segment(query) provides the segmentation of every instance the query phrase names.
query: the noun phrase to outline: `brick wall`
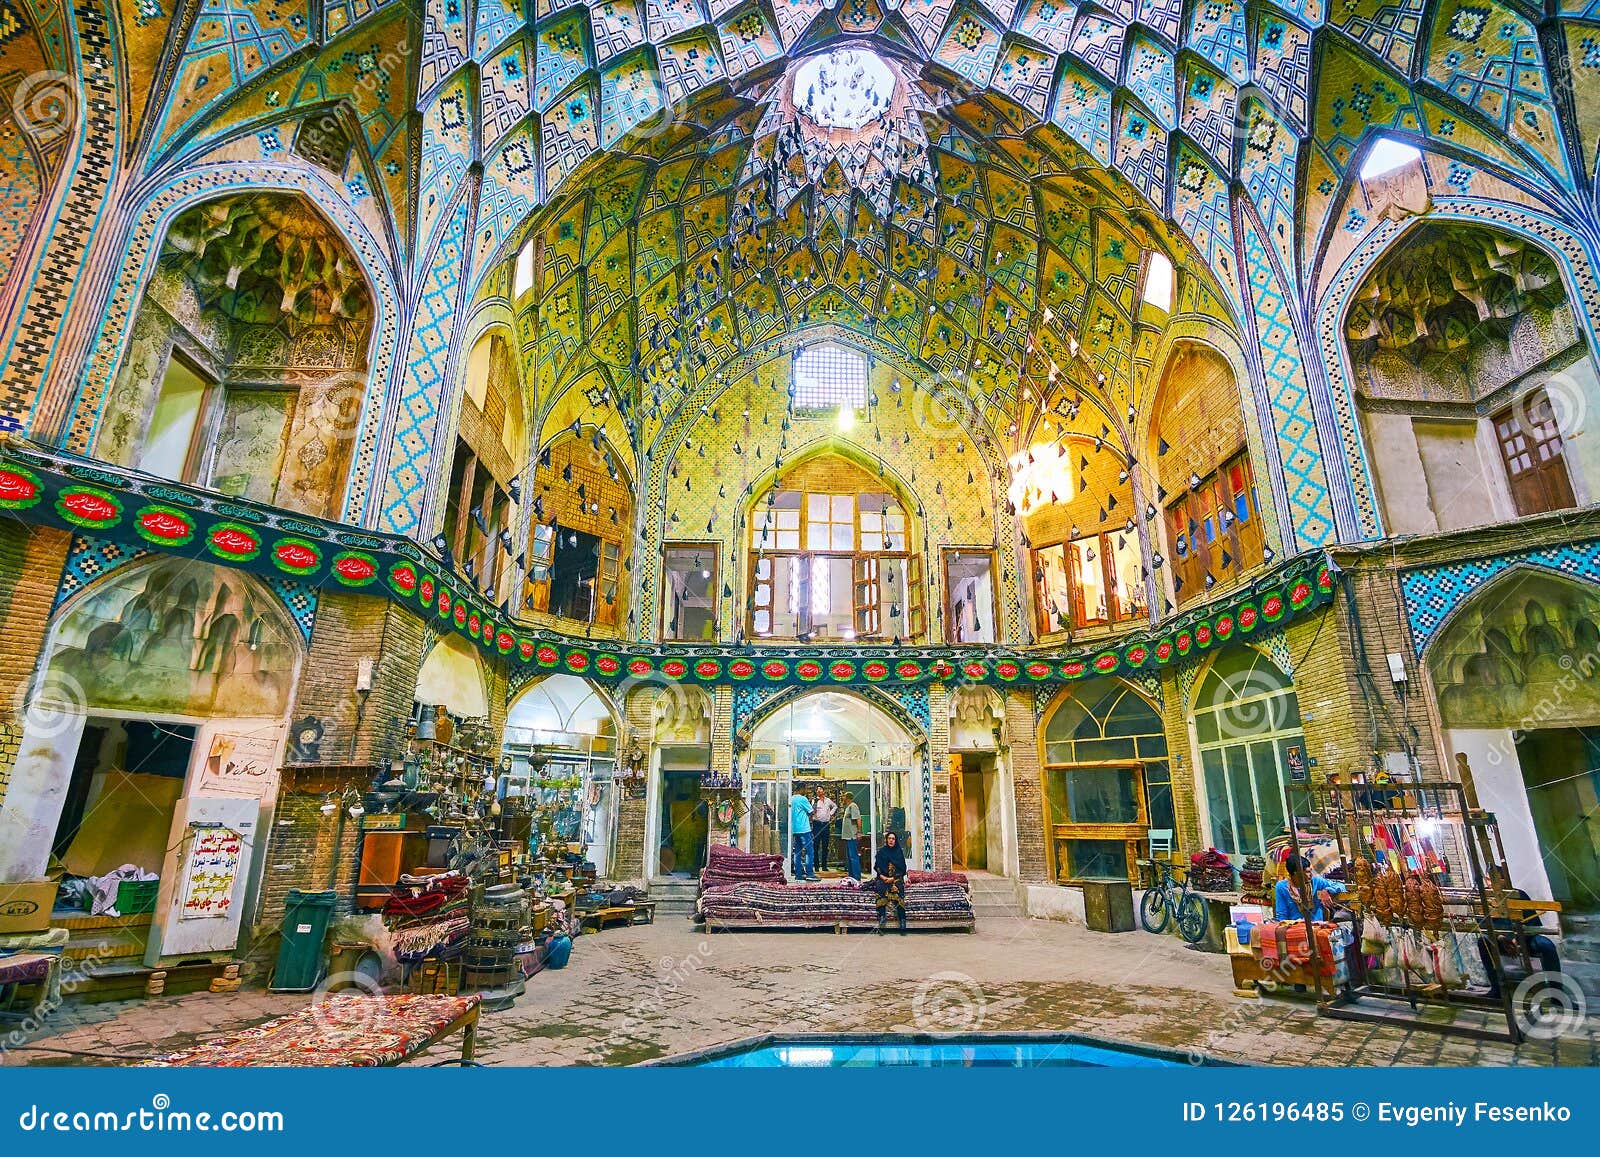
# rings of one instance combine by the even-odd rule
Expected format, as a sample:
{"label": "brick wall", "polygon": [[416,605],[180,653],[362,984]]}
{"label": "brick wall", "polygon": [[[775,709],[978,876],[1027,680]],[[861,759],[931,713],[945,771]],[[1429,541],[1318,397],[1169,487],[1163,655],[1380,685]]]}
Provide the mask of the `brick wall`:
{"label": "brick wall", "polygon": [[1027,883],[1050,883],[1043,809],[1040,758],[1033,694],[1029,691],[1013,690],[1005,693],[1005,734],[1015,799],[1020,881]]}
{"label": "brick wall", "polygon": [[283,916],[287,894],[292,889],[317,892],[331,888],[339,892],[336,914],[350,913],[359,862],[360,824],[341,809],[330,816],[320,810],[330,792],[337,802],[348,787],[362,793],[369,787],[376,769],[368,766],[286,768],[263,860],[264,865],[255,921],[257,930],[252,955],[275,952],[275,935]]}
{"label": "brick wall", "polygon": [[930,764],[933,793],[933,864],[935,870],[949,871],[953,862],[949,757],[950,739],[950,693],[946,683],[934,683],[929,688],[930,723],[927,754]]}
{"label": "brick wall", "polygon": [[46,527],[34,527],[8,518],[0,520],[0,803],[3,803],[22,737],[22,721],[19,709],[32,679],[49,626],[50,613],[72,536],[66,532]]}
{"label": "brick wall", "polygon": [[[370,762],[389,759],[401,751],[404,721],[409,717],[426,642],[426,626],[419,617],[382,598],[324,589],[321,595],[309,653],[300,677],[294,710],[295,720],[311,714],[321,720],[325,729],[321,747],[323,763]],[[355,691],[358,661],[365,656],[375,659],[373,689],[362,708],[359,734],[355,725],[360,701]],[[504,685],[498,694],[503,719]]]}

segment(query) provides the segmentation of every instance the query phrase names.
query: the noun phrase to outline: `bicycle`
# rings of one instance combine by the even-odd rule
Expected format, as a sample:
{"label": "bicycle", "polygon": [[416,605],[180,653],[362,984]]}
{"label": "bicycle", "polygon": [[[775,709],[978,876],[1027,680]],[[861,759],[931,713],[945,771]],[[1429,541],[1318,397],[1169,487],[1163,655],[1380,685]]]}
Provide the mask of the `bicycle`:
{"label": "bicycle", "polygon": [[[1165,861],[1141,861],[1157,877],[1144,893],[1140,905],[1140,921],[1146,931],[1158,935],[1163,934],[1175,917],[1179,933],[1186,942],[1193,944],[1203,941],[1207,935],[1208,915],[1205,901],[1198,893],[1189,891],[1189,879],[1186,871]],[[1182,873],[1181,884],[1177,877]]]}

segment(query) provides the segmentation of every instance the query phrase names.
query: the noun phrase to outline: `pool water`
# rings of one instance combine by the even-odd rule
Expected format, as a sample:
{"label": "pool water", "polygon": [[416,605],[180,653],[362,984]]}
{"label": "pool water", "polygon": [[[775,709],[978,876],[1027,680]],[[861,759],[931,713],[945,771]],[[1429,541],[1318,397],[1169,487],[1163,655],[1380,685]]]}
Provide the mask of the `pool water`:
{"label": "pool water", "polygon": [[1073,1038],[1045,1039],[906,1041],[795,1041],[757,1044],[687,1062],[697,1067],[752,1068],[928,1068],[1187,1067],[1190,1062],[1181,1054],[1171,1054]]}

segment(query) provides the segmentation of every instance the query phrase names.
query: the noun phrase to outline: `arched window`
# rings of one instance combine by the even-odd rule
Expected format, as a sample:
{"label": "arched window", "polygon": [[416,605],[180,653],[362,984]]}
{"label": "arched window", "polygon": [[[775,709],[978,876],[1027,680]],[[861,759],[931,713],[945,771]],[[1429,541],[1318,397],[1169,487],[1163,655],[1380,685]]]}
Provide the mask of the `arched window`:
{"label": "arched window", "polygon": [[534,477],[533,522],[527,554],[528,572],[525,608],[577,622],[614,628],[624,620],[626,585],[623,580],[632,534],[631,485],[603,436],[591,427],[577,436],[566,433],[540,453]]}
{"label": "arched window", "polygon": [[1120,679],[1095,679],[1075,687],[1071,698],[1061,701],[1044,728],[1045,795],[1056,876],[1063,881],[1102,878],[1125,879],[1149,828],[1170,830],[1175,826],[1166,738],[1159,713],[1146,699]]}
{"label": "arched window", "polygon": [[919,638],[926,630],[925,587],[921,556],[915,552],[910,514],[898,496],[886,489],[884,481],[844,458],[826,455],[792,468],[754,504],[749,517],[749,633],[754,637],[838,640],[873,638]]}
{"label": "arched window", "polygon": [[514,552],[511,534],[514,520],[510,491],[527,450],[521,390],[507,343],[497,334],[482,337],[470,353],[446,504],[443,543],[485,592],[494,590],[497,601],[512,593]]}
{"label": "arched window", "polygon": [[1194,698],[1193,716],[1200,753],[1202,784],[1213,847],[1239,854],[1264,854],[1267,842],[1285,831],[1284,785],[1306,779],[1308,767],[1297,697],[1291,680],[1263,653],[1247,646],[1223,652],[1205,675]]}
{"label": "arched window", "polygon": [[1158,486],[1157,500],[1163,511],[1175,600],[1180,605],[1244,574],[1265,559],[1265,544],[1258,492],[1247,447],[1245,422],[1232,369],[1223,358],[1202,345],[1186,344],[1174,354],[1163,379],[1151,431]]}
{"label": "arched window", "polygon": [[1343,324],[1364,432],[1388,532],[1395,535],[1448,531],[1583,505],[1600,493],[1600,467],[1569,445],[1600,398],[1600,375],[1554,260],[1537,245],[1518,235],[1466,222],[1426,222],[1405,235],[1370,269],[1355,294]]}

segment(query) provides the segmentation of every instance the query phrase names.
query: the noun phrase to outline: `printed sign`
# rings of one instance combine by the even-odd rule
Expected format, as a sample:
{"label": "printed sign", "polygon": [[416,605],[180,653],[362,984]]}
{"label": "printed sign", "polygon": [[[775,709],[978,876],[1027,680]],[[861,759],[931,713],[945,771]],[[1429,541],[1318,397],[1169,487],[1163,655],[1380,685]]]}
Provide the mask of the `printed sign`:
{"label": "printed sign", "polygon": [[243,733],[219,732],[214,734],[201,771],[201,790],[222,792],[232,795],[245,795],[255,798],[268,798],[274,793],[278,773],[277,752],[280,735],[276,728],[263,733]]}
{"label": "printed sign", "polygon": [[179,915],[184,920],[228,917],[242,856],[243,838],[240,832],[229,827],[192,825],[190,830],[192,839]]}

